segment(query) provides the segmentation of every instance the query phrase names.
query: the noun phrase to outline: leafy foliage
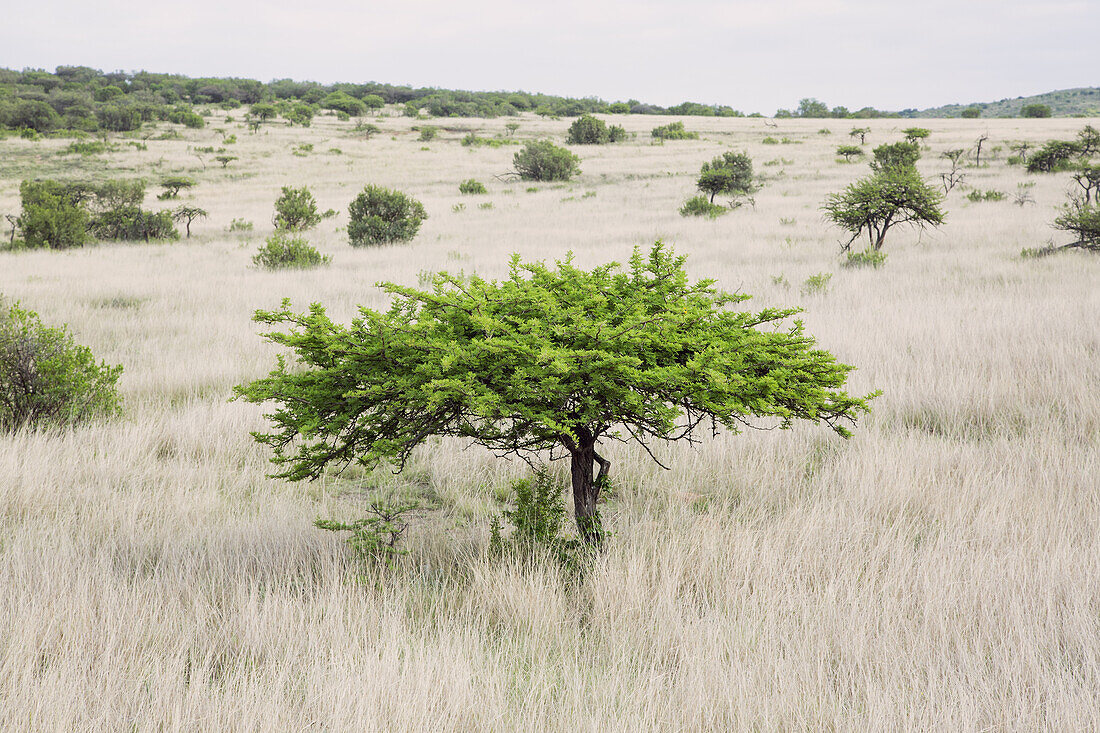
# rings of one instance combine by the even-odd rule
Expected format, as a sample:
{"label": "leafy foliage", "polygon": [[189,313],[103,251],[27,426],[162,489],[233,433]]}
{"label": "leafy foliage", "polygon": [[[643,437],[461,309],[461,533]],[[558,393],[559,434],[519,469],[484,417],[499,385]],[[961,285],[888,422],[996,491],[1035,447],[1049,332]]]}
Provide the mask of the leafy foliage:
{"label": "leafy foliage", "polygon": [[408,526],[404,515],[418,508],[418,504],[414,502],[404,502],[396,503],[375,499],[367,507],[368,516],[349,523],[331,520],[318,519],[313,523],[318,528],[336,532],[351,532],[345,541],[359,562],[365,565],[380,563],[390,566],[408,551],[398,545]]}
{"label": "leafy foliage", "polygon": [[513,163],[522,180],[545,181],[568,181],[572,176],[580,173],[579,158],[568,150],[555,145],[550,140],[530,141],[518,152],[514,155]]}
{"label": "leafy foliage", "polygon": [[163,200],[178,198],[181,190],[193,187],[197,184],[194,179],[184,176],[170,176],[162,179],[159,185],[164,189],[162,193],[157,198]]}
{"label": "leafy foliage", "polygon": [[87,228],[89,217],[82,204],[82,198],[56,181],[22,181],[20,188],[22,211],[16,222],[26,246],[32,248],[64,249],[83,246],[88,239]]}
{"label": "leafy foliage", "polygon": [[915,144],[919,144],[919,142],[928,138],[932,134],[927,128],[915,127],[911,127],[903,130],[902,132],[905,137],[906,142]]}
{"label": "leafy foliage", "polygon": [[467,179],[459,184],[459,193],[471,195],[486,194],[488,191],[484,184],[474,179]]}
{"label": "leafy foliage", "polygon": [[321,220],[316,201],[309,189],[305,186],[298,188],[283,185],[280,196],[276,200],[274,205],[275,211],[273,222],[276,228],[294,231],[308,230],[317,225]]}
{"label": "leafy foliage", "polygon": [[890,169],[913,168],[920,157],[920,149],[918,144],[914,142],[898,142],[896,143],[884,144],[874,148],[873,153],[874,158],[870,165],[874,171],[885,171]]}
{"label": "leafy foliage", "polygon": [[122,366],[97,365],[89,348],[76,344],[66,328],[44,327],[36,313],[21,308],[16,304],[6,309],[0,308],[0,430],[10,432],[23,427],[62,426],[96,417],[119,413],[117,383],[122,371]]}
{"label": "leafy foliage", "polygon": [[266,239],[265,244],[252,259],[254,264],[269,269],[306,269],[330,263],[330,258],[322,255],[300,235],[292,235],[286,230],[277,230],[274,234]]}
{"label": "leafy foliage", "polygon": [[1050,140],[1027,159],[1027,169],[1028,173],[1051,172],[1058,172],[1073,169],[1075,159],[1082,155],[1082,145],[1077,141],[1068,141]]}
{"label": "leafy foliage", "polygon": [[567,142],[573,144],[605,144],[619,141],[625,138],[625,130],[619,126],[608,127],[605,122],[591,115],[584,114],[571,124],[567,136]]}
{"label": "leafy foliage", "polygon": [[1020,111],[1020,116],[1027,118],[1048,118],[1052,116],[1052,111],[1049,105],[1038,103],[1031,103],[1023,106]]}
{"label": "leafy foliage", "polygon": [[940,208],[944,195],[928,185],[913,166],[888,166],[852,184],[841,193],[828,196],[822,208],[834,223],[851,232],[852,236],[844,246],[845,251],[863,233],[867,234],[871,250],[878,251],[883,246],[887,232],[896,225],[911,224],[920,228],[942,224],[944,214]]}
{"label": "leafy foliage", "polygon": [[844,157],[845,161],[850,161],[854,157],[862,157],[864,154],[863,150],[860,146],[854,145],[841,145],[836,148],[836,154]]}
{"label": "leafy foliage", "polygon": [[699,133],[686,130],[683,121],[677,121],[666,125],[656,127],[651,130],[651,137],[659,139],[668,140],[698,139]]}
{"label": "leafy foliage", "polygon": [[678,212],[683,216],[706,216],[712,219],[716,218],[730,211],[728,207],[712,203],[705,195],[698,195],[687,199]]}
{"label": "leafy foliage", "polygon": [[402,468],[413,450],[431,435],[464,437],[502,454],[529,455],[558,448],[570,454],[575,515],[584,540],[597,543],[602,535],[595,505],[610,464],[597,453],[598,440],[636,441],[649,450],[651,440],[693,440],[700,425],[737,431],[761,418],[775,418],[783,428],[800,419],[826,423],[841,435],[849,435],[843,424],[868,409],[866,398],[852,398],[842,390],[850,368],[817,348],[798,322],[783,330],[775,326],[798,311],[770,308],[757,313],[727,309],[749,297],[718,292],[710,279],[689,284],[683,261],[658,242],[646,257],[636,249],[624,274],[614,262],[585,272],[566,259],[553,268],[512,258],[509,277],[500,282],[440,273],[434,276],[430,292],[383,282],[393,304],[385,313],[362,307],[349,327],[332,322],[317,302],[305,314],[292,311],[288,300],[277,311],[255,313],[257,322],[289,329],[264,334],[269,340],[294,352],[293,366],[283,358],[268,376],[237,388],[237,396],[256,403],[273,402],[274,432],[255,434],[256,440],[271,447],[279,476],[295,480],[318,478],[327,468],[392,461]]}
{"label": "leafy foliage", "polygon": [[531,478],[515,480],[509,487],[514,500],[515,509],[503,511],[503,519],[512,525],[512,531],[506,539],[502,533],[503,523],[500,518],[494,517],[491,527],[489,548],[492,555],[499,556],[510,554],[527,559],[544,552],[565,568],[576,568],[583,555],[583,547],[578,540],[562,534],[566,519],[566,512],[563,498],[564,486],[555,482],[546,466],[539,466]]}
{"label": "leafy foliage", "polygon": [[847,252],[846,258],[841,264],[841,266],[849,269],[864,268],[868,268],[878,269],[885,265],[886,253],[874,250],[867,250],[860,252]]}
{"label": "leafy foliage", "polygon": [[349,205],[350,220],[347,227],[350,243],[354,246],[374,245],[411,240],[416,235],[423,220],[429,217],[421,203],[401,192],[369,184]]}
{"label": "leafy foliage", "polygon": [[754,191],[752,162],[747,153],[728,151],[702,166],[696,184],[698,189],[709,196],[709,202],[713,203],[715,196],[720,193],[735,199],[741,196],[748,195]]}

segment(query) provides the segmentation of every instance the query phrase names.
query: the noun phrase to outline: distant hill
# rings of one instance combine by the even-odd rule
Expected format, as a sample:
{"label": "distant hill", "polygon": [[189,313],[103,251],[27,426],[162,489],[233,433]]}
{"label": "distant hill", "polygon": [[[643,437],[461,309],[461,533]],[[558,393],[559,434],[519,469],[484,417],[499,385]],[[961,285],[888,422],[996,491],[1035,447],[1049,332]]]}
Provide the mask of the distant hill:
{"label": "distant hill", "polygon": [[1055,117],[1083,116],[1093,116],[1100,117],[1100,87],[1087,87],[1053,91],[1032,96],[1004,99],[994,102],[977,102],[966,104],[953,104],[919,111],[906,109],[901,115],[907,117],[920,117],[939,118],[960,117],[962,110],[968,107],[976,107],[980,109],[982,118],[1019,117],[1021,108],[1025,105],[1037,103],[1048,105]]}

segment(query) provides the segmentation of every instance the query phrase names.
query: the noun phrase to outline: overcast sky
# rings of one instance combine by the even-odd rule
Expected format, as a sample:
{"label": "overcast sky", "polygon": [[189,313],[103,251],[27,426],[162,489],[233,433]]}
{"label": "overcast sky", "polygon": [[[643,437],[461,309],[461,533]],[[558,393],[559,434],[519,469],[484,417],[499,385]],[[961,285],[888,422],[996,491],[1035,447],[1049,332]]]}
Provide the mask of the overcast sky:
{"label": "overcast sky", "polygon": [[479,90],[522,90],[619,100],[633,98],[665,106],[687,100],[728,105],[749,113],[796,107],[800,97],[815,97],[832,106],[890,109],[995,100],[1063,88],[1100,85],[1100,0],[928,0],[908,3],[865,0],[720,1],[716,0],[557,0],[550,2],[399,0],[337,0],[246,2],[235,0],[78,0],[0,0],[0,66],[14,69],[85,65],[106,70],[142,70],[210,76],[380,82]]}

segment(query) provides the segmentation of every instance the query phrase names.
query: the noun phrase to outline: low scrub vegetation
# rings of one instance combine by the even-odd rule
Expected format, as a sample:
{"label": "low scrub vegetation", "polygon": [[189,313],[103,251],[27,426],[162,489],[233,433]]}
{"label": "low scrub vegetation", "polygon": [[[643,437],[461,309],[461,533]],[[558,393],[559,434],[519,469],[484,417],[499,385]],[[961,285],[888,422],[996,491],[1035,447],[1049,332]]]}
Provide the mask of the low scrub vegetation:
{"label": "low scrub vegetation", "polygon": [[287,230],[278,230],[266,239],[265,243],[252,258],[253,264],[266,269],[306,269],[328,264],[331,259],[327,256],[322,256],[318,250],[309,244],[305,237]]}
{"label": "low scrub vegetation", "polygon": [[350,204],[347,231],[352,246],[377,245],[411,240],[419,230],[421,223],[429,217],[421,203],[401,192],[369,184]]}

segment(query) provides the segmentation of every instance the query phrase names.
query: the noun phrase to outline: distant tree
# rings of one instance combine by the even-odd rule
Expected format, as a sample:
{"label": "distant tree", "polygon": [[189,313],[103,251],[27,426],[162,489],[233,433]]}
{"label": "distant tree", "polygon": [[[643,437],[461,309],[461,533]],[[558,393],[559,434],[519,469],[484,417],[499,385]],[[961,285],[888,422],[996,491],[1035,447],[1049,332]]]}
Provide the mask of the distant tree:
{"label": "distant tree", "polygon": [[902,132],[907,142],[918,144],[929,137],[931,133],[927,128],[911,127],[903,130]]}
{"label": "distant tree", "polygon": [[877,252],[882,248],[888,231],[899,225],[908,224],[920,227],[941,225],[944,217],[941,207],[943,195],[928,185],[912,165],[884,166],[873,174],[852,184],[842,192],[828,196],[822,208],[834,223],[850,232],[852,236],[842,247],[847,252],[855,240],[865,233],[868,238],[869,249]]}
{"label": "distant tree", "polygon": [[184,205],[181,205],[172,212],[172,219],[178,223],[185,223],[186,237],[189,238],[191,234],[190,229],[191,224],[197,219],[206,219],[208,216],[208,212],[202,208]]}
{"label": "distant tree", "polygon": [[160,185],[164,190],[162,194],[158,195],[158,199],[163,200],[179,198],[180,190],[193,187],[196,185],[195,180],[188,177],[180,176],[170,176],[161,180]]}
{"label": "distant tree", "polygon": [[512,137],[519,128],[521,124],[513,122],[505,123],[505,128],[507,136]]}
{"label": "distant tree", "polygon": [[830,116],[830,111],[826,104],[814,98],[804,98],[800,100],[796,115],[802,118],[826,118]]}
{"label": "distant tree", "polygon": [[842,145],[837,147],[836,154],[844,157],[846,162],[850,162],[853,157],[861,157],[865,154],[863,150],[860,146],[854,145]]}
{"label": "distant tree", "polygon": [[709,196],[709,202],[713,203],[715,196],[720,193],[729,196],[733,199],[751,194],[754,190],[752,162],[747,153],[728,151],[711,161],[703,164],[696,185],[699,190]]}
{"label": "distant tree", "polygon": [[848,118],[852,115],[849,109],[843,106],[838,106],[833,108],[830,112],[830,117],[838,119],[843,119]]}
{"label": "distant tree", "polygon": [[258,103],[251,105],[250,115],[261,123],[275,118],[277,115],[277,109],[273,104],[267,103]]}
{"label": "distant tree", "polygon": [[971,119],[979,118],[981,115],[981,109],[975,106],[971,106],[966,108],[961,111],[960,115],[962,118]]}
{"label": "distant tree", "polygon": [[636,249],[625,273],[614,262],[586,271],[574,266],[570,257],[552,268],[513,257],[508,277],[500,282],[440,273],[434,276],[430,292],[384,282],[392,307],[382,312],[362,307],[349,327],[331,321],[320,304],[297,314],[286,300],[278,311],[255,313],[256,322],[287,329],[266,334],[268,340],[293,352],[266,377],[236,388],[237,397],[257,404],[273,403],[271,432],[253,434],[257,441],[272,448],[277,475],[294,481],[317,479],[328,470],[354,463],[370,468],[387,461],[401,471],[413,450],[434,435],[464,438],[499,454],[532,458],[558,449],[569,455],[575,518],[581,537],[591,547],[599,547],[605,536],[597,506],[612,464],[599,453],[601,444],[615,439],[638,443],[657,462],[652,442],[695,440],[696,429],[738,431],[766,419],[784,429],[797,420],[824,423],[843,437],[874,395],[854,399],[843,391],[850,370],[803,333],[801,322],[778,327],[797,311],[772,308],[756,313],[730,308],[749,296],[719,292],[711,280],[690,282],[683,261],[657,243],[646,257]]}
{"label": "distant tree", "polygon": [[223,169],[227,167],[229,163],[238,160],[238,156],[220,155],[215,156],[215,160],[222,165]]}
{"label": "distant tree", "polygon": [[385,106],[385,99],[379,95],[369,94],[362,97],[362,101],[366,108],[372,111],[377,111]]}
{"label": "distant tree", "polygon": [[1052,116],[1052,110],[1048,105],[1039,103],[1034,103],[1022,106],[1019,116],[1026,118],[1048,118]]}
{"label": "distant tree", "polygon": [[335,91],[327,95],[321,102],[320,106],[325,109],[330,109],[339,111],[351,116],[360,116],[366,113],[367,107],[364,102],[341,91]]}
{"label": "distant tree", "polygon": [[40,133],[47,132],[54,129],[60,125],[61,119],[53,107],[44,101],[36,100],[19,100],[8,114],[7,123],[9,127],[30,129]]}
{"label": "distant tree", "polygon": [[609,128],[603,121],[591,115],[585,114],[580,117],[571,124],[567,136],[567,142],[573,144],[604,144],[622,139],[622,135],[625,131],[620,127],[613,126]]}
{"label": "distant tree", "polygon": [[855,127],[850,130],[849,135],[854,138],[858,137],[861,145],[865,144],[865,138],[872,130],[868,127]]}
{"label": "distant tree", "polygon": [[783,119],[790,118],[793,116],[791,111],[786,109],[781,108],[776,111],[773,118],[779,119]]}
{"label": "distant tree", "polygon": [[1089,205],[1093,203],[1094,199],[1097,204],[1100,204],[1100,165],[1094,165],[1083,163],[1076,168],[1073,173],[1073,178],[1081,189],[1080,196],[1084,204]]}
{"label": "distant tree", "polygon": [[291,125],[297,124],[303,127],[310,127],[314,113],[314,109],[310,104],[303,102],[292,104],[290,111],[284,116]]}

